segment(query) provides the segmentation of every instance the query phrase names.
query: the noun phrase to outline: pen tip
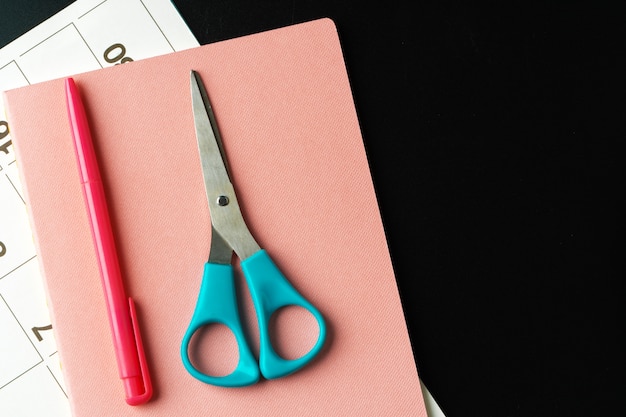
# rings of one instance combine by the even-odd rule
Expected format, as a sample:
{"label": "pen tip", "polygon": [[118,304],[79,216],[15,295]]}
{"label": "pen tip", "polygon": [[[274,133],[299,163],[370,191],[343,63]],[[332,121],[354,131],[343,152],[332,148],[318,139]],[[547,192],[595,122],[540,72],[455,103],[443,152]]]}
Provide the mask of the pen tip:
{"label": "pen tip", "polygon": [[77,89],[74,81],[71,77],[65,79],[65,84],[64,82],[67,97],[73,97],[77,95],[76,91]]}

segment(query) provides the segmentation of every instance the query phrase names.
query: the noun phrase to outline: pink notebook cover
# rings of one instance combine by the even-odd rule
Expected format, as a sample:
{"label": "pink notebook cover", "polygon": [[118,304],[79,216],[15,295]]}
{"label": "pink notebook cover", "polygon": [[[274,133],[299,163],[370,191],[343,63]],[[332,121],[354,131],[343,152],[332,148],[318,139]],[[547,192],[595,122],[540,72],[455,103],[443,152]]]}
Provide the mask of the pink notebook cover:
{"label": "pink notebook cover", "polygon": [[[88,113],[105,186],[127,292],[135,300],[155,390],[152,401],[136,408],[126,405],[119,376],[67,118],[63,80],[56,80],[6,92],[5,100],[18,163],[34,233],[65,378],[74,416],[346,416],[426,416],[419,381],[337,33],[333,21],[323,19],[74,76]],[[209,386],[192,378],[184,369],[179,354],[181,340],[192,315],[210,245],[211,230],[192,118],[189,78],[191,68],[200,72],[213,104],[242,209],[252,232],[297,289],[323,312],[329,327],[329,338],[321,356],[304,369],[288,377],[237,389]],[[201,350],[207,355],[207,367],[223,373],[235,366],[236,348],[228,334],[216,329]],[[278,348],[288,356],[303,347],[289,345],[296,340],[316,338],[314,321],[296,325],[297,313],[280,322],[277,332],[285,343]],[[258,331],[246,286],[238,277],[253,349],[258,350]]]}

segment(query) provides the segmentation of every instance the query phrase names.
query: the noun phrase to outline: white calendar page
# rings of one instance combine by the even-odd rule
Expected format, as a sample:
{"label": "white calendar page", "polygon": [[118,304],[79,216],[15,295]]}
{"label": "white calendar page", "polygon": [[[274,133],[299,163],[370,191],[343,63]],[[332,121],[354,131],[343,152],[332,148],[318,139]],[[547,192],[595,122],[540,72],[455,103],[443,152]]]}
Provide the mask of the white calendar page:
{"label": "white calendar page", "polygon": [[[70,412],[48,310],[23,196],[21,191],[9,127],[6,121],[3,103],[0,99],[0,416],[13,417],[70,417]],[[169,0],[79,0],[0,50],[0,90],[6,90],[26,85],[197,46],[197,41]]]}

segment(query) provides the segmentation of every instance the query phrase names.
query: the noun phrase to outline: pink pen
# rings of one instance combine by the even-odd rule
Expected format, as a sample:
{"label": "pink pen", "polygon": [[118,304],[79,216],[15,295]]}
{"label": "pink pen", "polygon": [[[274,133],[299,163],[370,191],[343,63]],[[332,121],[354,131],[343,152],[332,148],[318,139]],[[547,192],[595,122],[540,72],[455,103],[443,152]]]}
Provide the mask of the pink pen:
{"label": "pink pen", "polygon": [[123,380],[127,404],[138,405],[146,402],[152,397],[152,387],[140,334],[133,299],[126,297],[104,192],[91,135],[82,101],[73,79],[69,77],[65,82],[67,98],[67,106],[83,188],[83,193],[89,217],[94,245],[96,249],[100,272],[114,344],[120,378]]}

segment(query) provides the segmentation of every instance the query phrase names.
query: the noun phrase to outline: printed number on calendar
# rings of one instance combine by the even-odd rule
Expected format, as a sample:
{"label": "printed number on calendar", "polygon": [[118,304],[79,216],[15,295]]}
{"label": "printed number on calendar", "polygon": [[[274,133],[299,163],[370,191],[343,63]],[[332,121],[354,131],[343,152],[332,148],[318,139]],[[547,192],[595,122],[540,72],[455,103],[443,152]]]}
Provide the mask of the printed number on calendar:
{"label": "printed number on calendar", "polygon": [[8,149],[11,144],[11,140],[9,140],[4,143],[1,142],[9,135],[9,129],[8,122],[4,121],[5,120],[0,120],[0,151],[5,153],[6,154],[10,153]]}
{"label": "printed number on calendar", "polygon": [[34,327],[31,329],[35,335],[39,342],[43,340],[43,336],[41,335],[41,331],[51,330],[52,329],[52,325],[46,325],[48,326],[38,327]]}
{"label": "printed number on calendar", "polygon": [[115,43],[107,48],[104,52],[103,56],[106,62],[117,65],[134,61],[131,57],[126,56],[126,49],[124,45],[120,43]]}

